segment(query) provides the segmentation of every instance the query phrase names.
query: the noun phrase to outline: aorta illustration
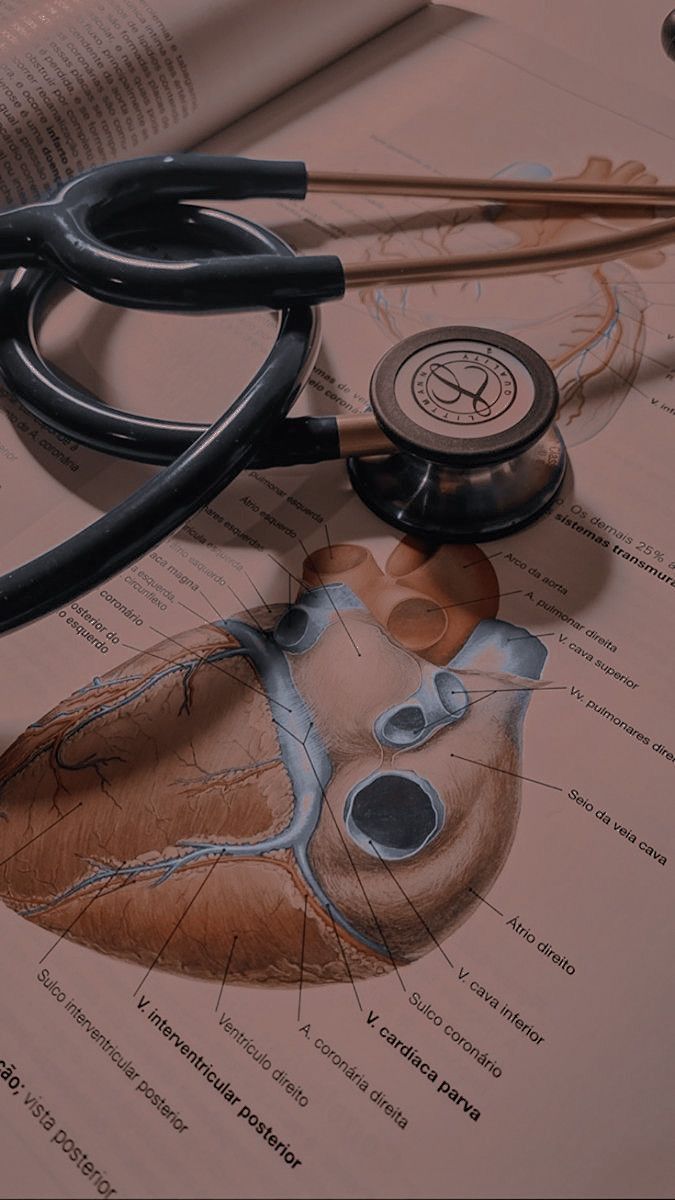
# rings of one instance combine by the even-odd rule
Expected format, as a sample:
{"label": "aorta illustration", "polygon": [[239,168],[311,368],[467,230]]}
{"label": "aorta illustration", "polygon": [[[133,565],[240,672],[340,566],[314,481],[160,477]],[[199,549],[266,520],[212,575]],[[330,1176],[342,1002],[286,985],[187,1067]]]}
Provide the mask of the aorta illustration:
{"label": "aorta illustration", "polygon": [[236,935],[227,981],[276,985],[334,982],[380,974],[424,955],[466,918],[501,871],[515,833],[520,799],[518,769],[523,719],[547,655],[539,639],[497,617],[498,586],[492,566],[476,546],[427,547],[404,540],[380,569],[369,550],[357,545],[332,545],[305,560],[303,584],[292,604],[265,607],[183,632],[150,648],[74,693],[24,732],[0,760],[0,895],[18,915],[101,952],[195,976],[219,979]]}

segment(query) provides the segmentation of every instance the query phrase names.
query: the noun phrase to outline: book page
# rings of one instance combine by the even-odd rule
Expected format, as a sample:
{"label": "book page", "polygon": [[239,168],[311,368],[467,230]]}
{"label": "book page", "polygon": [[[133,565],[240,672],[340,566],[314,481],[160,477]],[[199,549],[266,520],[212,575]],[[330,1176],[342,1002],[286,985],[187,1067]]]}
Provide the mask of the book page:
{"label": "book page", "polygon": [[319,0],[152,0],[1,0],[0,15],[0,205],[27,204],[93,164],[183,148],[229,123],[421,6],[421,0],[370,0],[367,6],[351,0],[335,5]]}
{"label": "book page", "polygon": [[[0,642],[2,678],[11,681],[0,726],[1,908],[5,968],[0,1049],[1,1138],[5,1196],[291,1197],[667,1197],[673,1190],[672,1124],[668,1113],[672,969],[667,914],[673,893],[671,667],[675,566],[672,513],[672,254],[667,246],[596,266],[504,279],[365,289],[324,307],[322,351],[297,410],[350,415],[367,410],[370,373],[384,352],[406,335],[451,322],[496,328],[526,340],[553,366],[561,393],[559,421],[572,465],[554,508],[527,530],[493,543],[437,546],[406,540],[366,510],[350,489],[343,463],[246,473],[175,536],[90,595]],[[314,170],[670,182],[673,106],[468,14],[442,10],[413,18],[210,143],[209,150],[304,158]],[[274,331],[265,315],[188,319],[121,313],[72,296],[50,316],[43,341],[59,363],[119,406],[213,419],[262,357]],[[348,262],[574,241],[624,219],[381,197],[315,195],[304,204],[262,202],[241,207],[306,253],[337,251]],[[28,521],[2,550],[8,565],[52,544],[135,487],[148,471],[59,446],[82,464],[59,503]],[[22,453],[40,455],[38,426],[19,414]]]}

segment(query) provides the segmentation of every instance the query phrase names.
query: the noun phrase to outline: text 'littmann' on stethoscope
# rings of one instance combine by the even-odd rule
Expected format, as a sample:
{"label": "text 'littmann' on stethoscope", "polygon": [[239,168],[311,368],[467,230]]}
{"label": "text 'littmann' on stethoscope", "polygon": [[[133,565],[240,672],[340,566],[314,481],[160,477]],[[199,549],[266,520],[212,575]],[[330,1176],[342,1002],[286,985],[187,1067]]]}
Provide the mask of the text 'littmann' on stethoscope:
{"label": "text 'littmann' on stethoscope", "polygon": [[[371,382],[372,417],[287,417],[310,372],[318,346],[318,304],[340,298],[348,288],[558,270],[616,257],[675,238],[675,216],[658,218],[640,228],[564,245],[443,258],[343,264],[337,257],[298,255],[275,234],[244,218],[184,201],[262,198],[303,199],[308,192],[352,192],[578,206],[588,211],[606,207],[634,210],[675,208],[675,187],[651,187],[310,173],[302,163],[182,154],[125,161],[93,169],[68,182],[53,198],[0,214],[0,268],[18,268],[0,285],[0,374],[13,397],[43,423],[79,443],[124,459],[163,465],[163,470],[113,509],[57,547],[0,577],[0,633],[51,612],[112,576],[153,547],[227,486],[241,470],[345,458],[351,482],[365,504],[389,524],[432,541],[478,541],[508,535],[537,518],[552,502],[564,478],[567,452],[554,422],[559,402],[555,378],[546,362],[526,344],[501,332],[459,324],[432,329],[401,341],[376,365]],[[277,340],[250,383],[212,426],[166,421],[111,409],[48,362],[39,350],[39,330],[55,290],[63,281],[103,301],[132,308],[196,312],[278,309]],[[182,248],[189,258],[149,257],[137,248],[149,243]]]}

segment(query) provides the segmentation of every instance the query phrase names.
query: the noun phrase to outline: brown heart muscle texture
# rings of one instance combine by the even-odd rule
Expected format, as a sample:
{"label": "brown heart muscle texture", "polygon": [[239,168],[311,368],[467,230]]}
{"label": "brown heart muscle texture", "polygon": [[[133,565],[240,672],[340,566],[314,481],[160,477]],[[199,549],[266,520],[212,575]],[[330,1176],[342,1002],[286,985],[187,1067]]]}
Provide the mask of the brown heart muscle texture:
{"label": "brown heart muscle texture", "polygon": [[303,586],[294,602],[223,619],[160,642],[76,692],[27,729],[0,759],[1,897],[18,915],[104,953],[190,975],[220,979],[233,946],[227,981],[281,985],[330,982],[377,975],[425,954],[465,919],[499,874],[514,836],[520,797],[518,770],[522,721],[546,655],[541,641],[496,616],[498,586],[491,564],[474,546],[428,548],[405,539],[395,548],[383,572],[363,546],[339,545],[315,553],[305,562]]}

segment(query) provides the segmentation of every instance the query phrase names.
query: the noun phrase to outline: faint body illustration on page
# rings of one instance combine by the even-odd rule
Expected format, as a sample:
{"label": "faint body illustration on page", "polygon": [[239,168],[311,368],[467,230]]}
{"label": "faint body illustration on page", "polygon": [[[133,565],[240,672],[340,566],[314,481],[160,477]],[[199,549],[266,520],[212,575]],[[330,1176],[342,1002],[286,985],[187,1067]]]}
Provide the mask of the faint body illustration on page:
{"label": "faint body illustration on page", "polygon": [[218,980],[236,934],[228,982],[296,984],[301,967],[307,982],[340,981],[378,975],[427,953],[470,914],[502,868],[514,836],[520,801],[519,759],[522,722],[547,654],[540,640],[496,616],[499,589],[492,565],[475,546],[426,547],[404,540],[397,545],[382,572],[367,548],[342,544],[316,552],[305,561],[303,583],[294,604],[263,607],[180,634],[156,645],[75,693],[28,729],[0,759],[0,896],[22,917],[111,955]]}
{"label": "faint body illustration on page", "polygon": [[[666,260],[662,250],[651,248],[632,253],[625,261],[613,261],[542,274],[459,282],[450,281],[407,288],[375,287],[362,291],[361,299],[371,316],[396,340],[438,324],[475,324],[515,334],[533,346],[549,363],[557,377],[560,393],[559,426],[568,446],[590,440],[606,426],[629,393],[639,368],[645,340],[644,312],[650,304],[634,272],[659,266]],[[498,203],[474,210],[465,225],[466,211],[458,210],[454,222],[440,212],[432,227],[419,229],[414,218],[393,221],[391,230],[378,236],[364,253],[364,258],[436,257],[453,253],[551,246],[600,236],[614,228],[635,226],[649,217],[611,213],[603,219],[580,210],[549,206],[515,207]],[[640,162],[626,162],[615,168],[608,158],[590,157],[579,174],[564,181],[649,186],[659,182]],[[494,177],[538,181],[552,179],[552,171],[544,164],[520,162],[502,170]]]}

